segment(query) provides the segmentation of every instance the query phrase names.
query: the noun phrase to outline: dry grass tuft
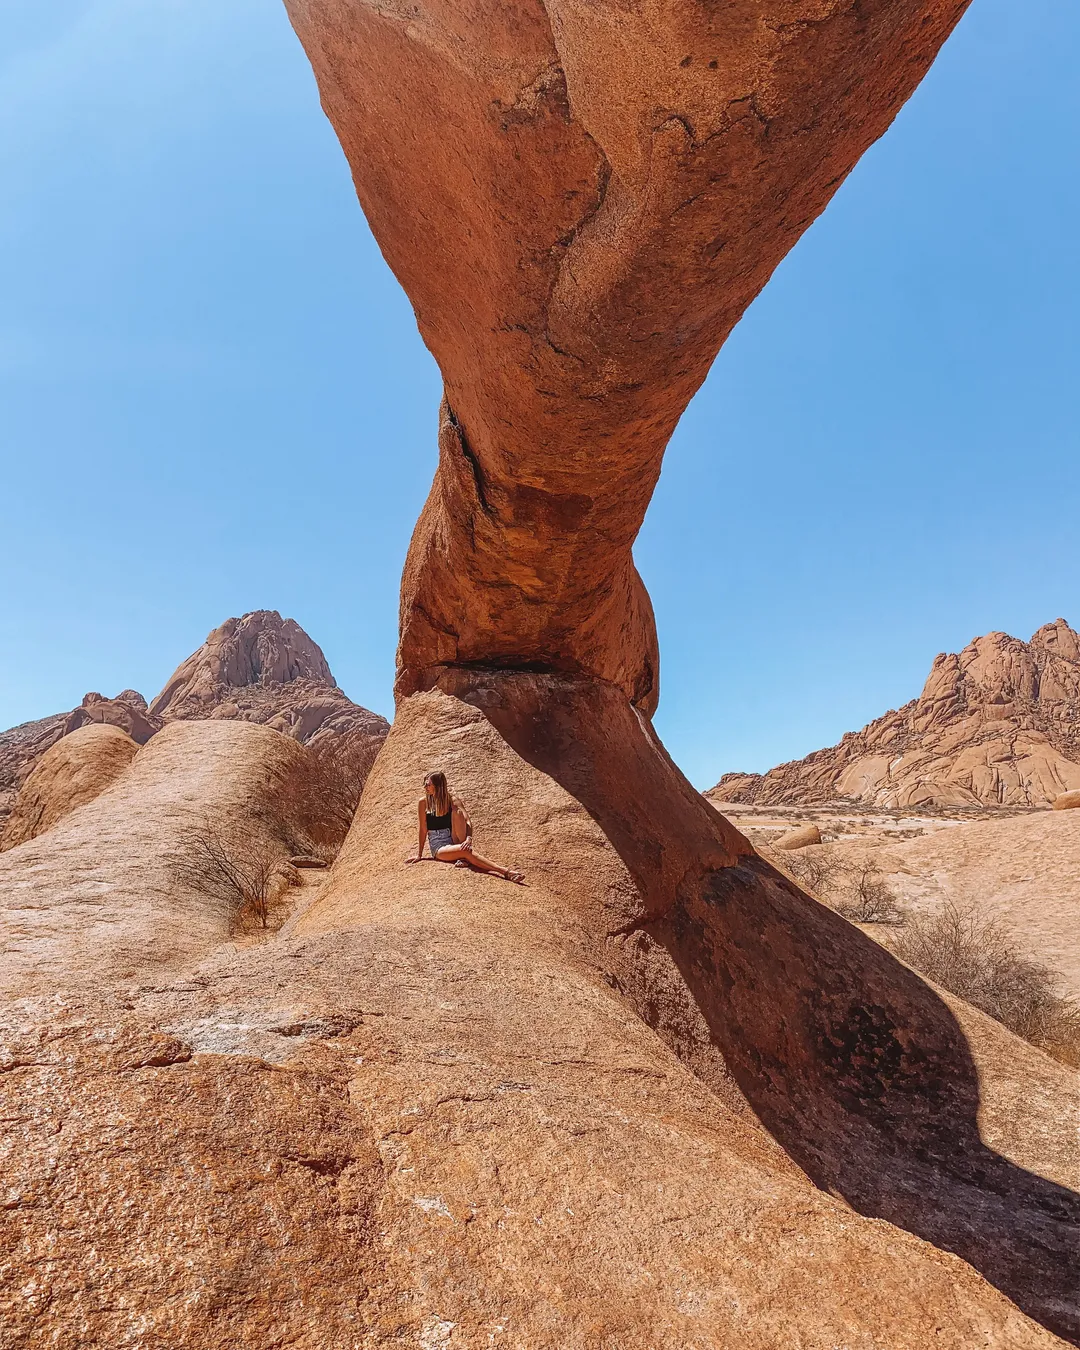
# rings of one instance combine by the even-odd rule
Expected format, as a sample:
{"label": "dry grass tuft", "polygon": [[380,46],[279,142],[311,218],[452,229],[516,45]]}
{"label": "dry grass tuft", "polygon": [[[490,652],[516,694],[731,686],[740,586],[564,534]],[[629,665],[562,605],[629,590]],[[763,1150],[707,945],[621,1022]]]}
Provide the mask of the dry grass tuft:
{"label": "dry grass tuft", "polygon": [[1080,1066],[1080,1006],[1060,994],[1058,977],[1051,969],[1025,957],[1005,929],[976,910],[949,905],[934,915],[912,919],[888,944],[890,950],[912,968],[1002,1023],[1010,1030],[1065,1063]]}

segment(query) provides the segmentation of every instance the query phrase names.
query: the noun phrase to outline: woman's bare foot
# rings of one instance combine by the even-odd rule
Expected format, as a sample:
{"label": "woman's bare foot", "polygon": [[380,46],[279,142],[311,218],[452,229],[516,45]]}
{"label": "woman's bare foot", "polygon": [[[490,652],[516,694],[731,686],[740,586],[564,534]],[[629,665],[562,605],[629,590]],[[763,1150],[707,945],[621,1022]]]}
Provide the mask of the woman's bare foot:
{"label": "woman's bare foot", "polygon": [[468,862],[464,859],[459,859],[453,864],[457,868],[469,870],[470,866]]}

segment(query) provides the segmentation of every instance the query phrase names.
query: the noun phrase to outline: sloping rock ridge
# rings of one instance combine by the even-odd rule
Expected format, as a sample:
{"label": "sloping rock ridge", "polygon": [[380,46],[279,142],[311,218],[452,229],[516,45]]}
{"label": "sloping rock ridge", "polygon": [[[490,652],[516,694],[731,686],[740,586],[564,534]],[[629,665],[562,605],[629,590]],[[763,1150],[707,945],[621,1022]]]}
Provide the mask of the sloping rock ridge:
{"label": "sloping rock ridge", "polygon": [[134,690],[124,690],[112,700],[96,692],[87,693],[79,706],[70,712],[56,714],[20,725],[0,733],[0,830],[13,809],[19,789],[48,750],[69,733],[94,724],[115,726],[139,745],[145,744],[164,723],[148,712],[146,700]]}
{"label": "sloping rock ridge", "polygon": [[1080,635],[1062,618],[1039,629],[1027,643],[999,631],[977,638],[959,653],[937,656],[920,697],[843,737],[839,744],[774,768],[765,775],[728,773],[708,795],[715,801],[770,805],[853,800],[888,808],[969,806],[998,807],[1049,807],[1064,793],[1080,789]]}
{"label": "sloping rock ridge", "polygon": [[135,740],[118,727],[108,724],[91,723],[63,737],[43,755],[20,789],[9,817],[0,832],[0,853],[47,831],[62,817],[98,796],[129,766],[139,748]]}
{"label": "sloping rock ridge", "polygon": [[322,650],[293,619],[284,619],[276,611],[255,611],[227,621],[210,633],[203,645],[180,665],[150,706],[137,691],[125,690],[112,699],[91,691],[76,709],[30,722],[0,733],[0,830],[11,812],[19,790],[44,754],[64,736],[93,722],[117,727],[142,746],[168,722],[194,719],[239,720],[266,725],[305,744],[330,736],[357,735],[382,742],[390,728],[387,720],[351,701],[336,684]]}

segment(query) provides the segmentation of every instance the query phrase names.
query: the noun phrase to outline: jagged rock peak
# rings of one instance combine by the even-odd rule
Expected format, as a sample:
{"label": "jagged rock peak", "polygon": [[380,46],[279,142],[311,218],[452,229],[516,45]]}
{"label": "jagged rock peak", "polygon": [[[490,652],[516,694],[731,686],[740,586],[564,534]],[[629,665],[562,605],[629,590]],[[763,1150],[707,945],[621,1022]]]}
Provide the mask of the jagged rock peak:
{"label": "jagged rock peak", "polygon": [[999,631],[976,638],[960,652],[937,655],[920,696],[897,711],[891,711],[857,732],[847,733],[836,746],[775,768],[766,774],[726,774],[710,794],[715,800],[769,805],[853,800],[891,808],[939,806],[1049,806],[1061,794],[1080,786],[1080,635],[1062,618],[1039,629],[1028,643]]}
{"label": "jagged rock peak", "polygon": [[283,619],[277,611],[258,610],[227,620],[209,634],[203,646],[183,662],[150,705],[151,713],[161,716],[177,716],[181,707],[201,704],[208,707],[218,704],[225,691],[288,684],[298,679],[312,679],[334,689],[335,682],[323,652],[294,619]]}

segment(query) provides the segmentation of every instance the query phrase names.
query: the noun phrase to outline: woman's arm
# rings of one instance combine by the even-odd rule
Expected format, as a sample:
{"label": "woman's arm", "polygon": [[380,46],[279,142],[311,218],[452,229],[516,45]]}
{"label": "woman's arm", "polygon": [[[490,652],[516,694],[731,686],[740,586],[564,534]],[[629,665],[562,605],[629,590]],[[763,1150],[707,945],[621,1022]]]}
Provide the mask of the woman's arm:
{"label": "woman's arm", "polygon": [[452,809],[452,838],[455,843],[461,843],[471,847],[472,843],[472,826],[466,805],[462,802],[455,799]]}
{"label": "woman's arm", "polygon": [[426,801],[422,798],[418,803],[418,843],[416,855],[407,858],[405,862],[414,863],[422,860],[423,852],[427,837],[426,814]]}

